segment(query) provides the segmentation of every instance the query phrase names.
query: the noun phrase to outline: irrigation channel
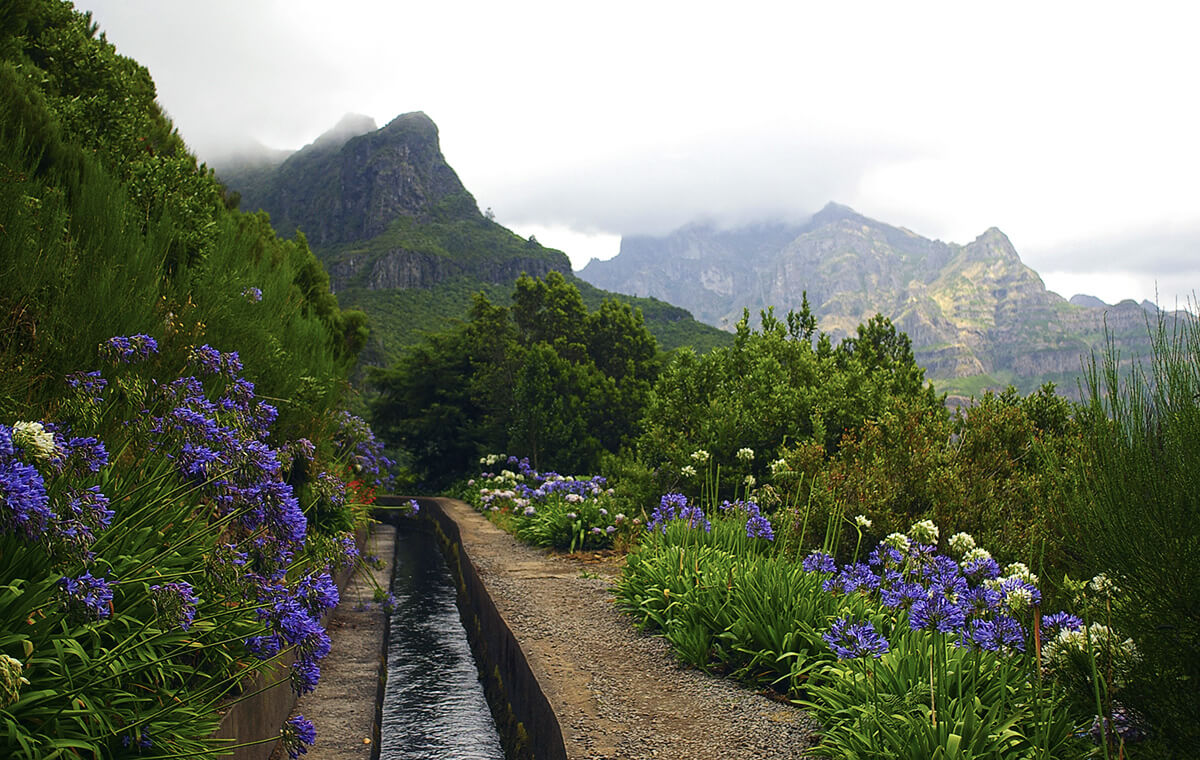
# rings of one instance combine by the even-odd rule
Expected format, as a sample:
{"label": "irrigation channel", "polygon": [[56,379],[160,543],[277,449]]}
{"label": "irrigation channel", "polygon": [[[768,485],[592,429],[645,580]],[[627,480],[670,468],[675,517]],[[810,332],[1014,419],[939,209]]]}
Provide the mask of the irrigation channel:
{"label": "irrigation channel", "polygon": [[421,760],[453,757],[459,760],[505,760],[500,738],[492,718],[456,602],[456,588],[432,526],[427,520],[398,520],[392,590],[397,602],[390,619],[387,655],[387,677],[381,707],[379,760]]}

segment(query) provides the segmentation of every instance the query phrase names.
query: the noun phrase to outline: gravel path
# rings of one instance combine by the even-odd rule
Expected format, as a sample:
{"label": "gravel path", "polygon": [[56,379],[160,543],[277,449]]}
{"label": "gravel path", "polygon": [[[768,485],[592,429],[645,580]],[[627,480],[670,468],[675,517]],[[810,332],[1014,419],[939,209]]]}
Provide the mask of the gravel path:
{"label": "gravel path", "polygon": [[663,639],[640,633],[615,607],[611,587],[618,570],[613,564],[555,555],[520,544],[461,501],[438,498],[439,505],[459,524],[465,552],[477,569],[492,598],[522,648],[536,677],[558,718],[570,760],[631,759],[711,760],[799,758],[815,742],[814,724],[804,712],[728,682],[678,665]]}

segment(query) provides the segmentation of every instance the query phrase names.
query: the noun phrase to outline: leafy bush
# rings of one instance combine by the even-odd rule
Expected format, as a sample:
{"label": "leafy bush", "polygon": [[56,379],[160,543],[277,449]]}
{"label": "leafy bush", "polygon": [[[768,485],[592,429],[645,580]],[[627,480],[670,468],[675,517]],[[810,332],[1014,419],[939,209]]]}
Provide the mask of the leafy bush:
{"label": "leafy bush", "polygon": [[612,489],[607,489],[604,477],[561,476],[556,473],[539,473],[531,467],[527,459],[493,454],[482,459],[480,464],[485,466],[508,465],[518,470],[503,469],[498,473],[486,472],[468,482],[467,500],[486,515],[500,522],[522,540],[533,545],[567,551],[607,548],[616,543],[627,546],[631,532],[638,522],[615,510]]}
{"label": "leafy bush", "polygon": [[1084,750],[1074,733],[1088,712],[1073,712],[1064,687],[1040,679],[1035,636],[1079,627],[1081,622],[1064,613],[1047,617],[1041,627],[1033,610],[1041,596],[1028,569],[1017,564],[1004,571],[964,533],[945,541],[962,561],[937,553],[938,529],[927,520],[889,537],[872,551],[868,562],[838,566],[831,555],[816,550],[798,564],[772,541],[752,538],[754,511],[747,506],[706,514],[677,494],[665,495],[637,551],[630,554],[617,591],[618,604],[642,626],[660,631],[683,661],[700,668],[721,670],[756,685],[776,687],[809,707],[827,727],[819,752],[832,757],[1078,757]]}

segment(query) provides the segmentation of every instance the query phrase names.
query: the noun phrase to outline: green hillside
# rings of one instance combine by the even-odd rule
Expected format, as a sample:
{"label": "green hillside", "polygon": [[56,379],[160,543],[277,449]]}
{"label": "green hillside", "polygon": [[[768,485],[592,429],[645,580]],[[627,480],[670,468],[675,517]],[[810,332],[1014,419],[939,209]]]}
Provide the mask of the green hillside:
{"label": "green hillside", "polygon": [[436,125],[422,112],[401,115],[383,128],[348,137],[336,128],[278,165],[224,169],[221,176],[240,197],[242,208],[266,210],[282,235],[301,231],[330,274],[332,286],[342,305],[360,308],[369,315],[371,337],[363,361],[387,366],[426,332],[441,330],[467,316],[473,292],[484,292],[494,302],[507,303],[516,280],[524,273],[537,278],[557,270],[579,287],[587,305],[594,309],[606,298],[616,298],[643,310],[646,323],[662,349],[670,350],[687,345],[702,351],[730,343],[732,335],[695,321],[685,310],[654,299],[636,298],[601,290],[573,277],[566,254],[519,236],[481,213],[474,199],[441,156]]}

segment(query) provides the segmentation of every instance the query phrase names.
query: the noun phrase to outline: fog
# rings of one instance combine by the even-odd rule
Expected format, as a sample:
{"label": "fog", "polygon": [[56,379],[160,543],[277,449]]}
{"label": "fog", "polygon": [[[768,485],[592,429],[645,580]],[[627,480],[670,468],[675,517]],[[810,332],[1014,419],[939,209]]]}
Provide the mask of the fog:
{"label": "fog", "polygon": [[1093,4],[1008,3],[993,7],[956,3],[739,4],[614,2],[587,6],[550,2],[404,4],[358,0],[341,3],[219,0],[186,5],[155,0],[81,0],[119,50],[150,68],[162,103],[199,157],[214,163],[253,144],[294,151],[354,111],[384,124],[400,113],[422,109],[439,125],[444,154],[481,205],[517,231],[565,249],[579,267],[592,255],[613,255],[619,235],[659,234],[699,218],[725,225],[766,218],[802,219],[832,200],[926,236],[964,244],[992,225],[1006,231],[1024,260],[1063,290],[1103,281],[1137,299],[1154,298],[1154,281],[1169,299],[1195,288],[1200,205],[1199,103],[1190,96],[1200,51],[1191,39],[1197,11],[1172,3],[1145,3],[1115,11]]}

